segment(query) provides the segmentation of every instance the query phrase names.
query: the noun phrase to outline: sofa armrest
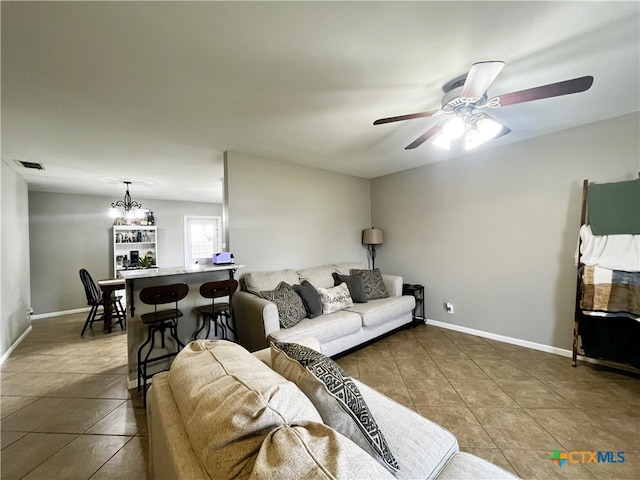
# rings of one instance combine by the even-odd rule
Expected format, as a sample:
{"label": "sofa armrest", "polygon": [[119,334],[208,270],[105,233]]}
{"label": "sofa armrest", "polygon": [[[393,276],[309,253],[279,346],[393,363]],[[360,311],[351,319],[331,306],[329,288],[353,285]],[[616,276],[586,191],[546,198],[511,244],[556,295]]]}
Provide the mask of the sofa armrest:
{"label": "sofa armrest", "polygon": [[155,480],[172,480],[211,479],[193,448],[168,382],[168,372],[162,372],[154,375],[152,384],[147,395],[147,415],[149,450],[149,478]]}
{"label": "sofa armrest", "polygon": [[242,291],[238,291],[232,296],[233,312],[239,343],[249,351],[254,351],[259,350],[268,346],[267,339],[270,333],[280,329],[279,318],[277,308],[275,304],[269,301],[251,293]]}
{"label": "sofa armrest", "polygon": [[388,292],[390,296],[401,296],[402,294],[403,279],[401,276],[382,274],[383,281]]}

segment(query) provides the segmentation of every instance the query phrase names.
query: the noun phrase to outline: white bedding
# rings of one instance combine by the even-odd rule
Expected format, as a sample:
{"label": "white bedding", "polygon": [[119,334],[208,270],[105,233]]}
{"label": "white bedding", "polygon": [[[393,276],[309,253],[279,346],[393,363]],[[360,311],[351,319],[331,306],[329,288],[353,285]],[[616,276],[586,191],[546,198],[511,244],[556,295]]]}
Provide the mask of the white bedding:
{"label": "white bedding", "polygon": [[578,265],[578,258],[584,265],[590,265],[613,270],[620,270],[630,272],[640,272],[640,235],[623,234],[619,235],[593,235],[589,225],[583,225],[580,229],[580,237],[582,244],[578,243],[574,256],[575,263]]}

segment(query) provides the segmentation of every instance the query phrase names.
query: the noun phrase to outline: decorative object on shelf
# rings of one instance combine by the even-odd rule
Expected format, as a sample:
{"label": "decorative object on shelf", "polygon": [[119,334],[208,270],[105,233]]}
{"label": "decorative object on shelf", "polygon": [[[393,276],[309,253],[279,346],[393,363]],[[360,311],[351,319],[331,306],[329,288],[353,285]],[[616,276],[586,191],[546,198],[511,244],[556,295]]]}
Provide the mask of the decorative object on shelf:
{"label": "decorative object on shelf", "polygon": [[139,258],[138,264],[140,267],[145,268],[150,268],[152,264],[152,260],[149,256],[145,255],[146,256],[140,259]]}
{"label": "decorative object on shelf", "polygon": [[362,244],[368,246],[369,255],[372,261],[372,269],[375,269],[376,245],[383,245],[383,230],[371,227],[373,228],[368,229],[364,229],[362,233]]}
{"label": "decorative object on shelf", "polygon": [[108,214],[113,218],[118,218],[123,217],[127,220],[139,219],[145,217],[145,212],[142,208],[142,204],[132,200],[129,190],[129,185],[133,182],[127,181],[122,182],[126,185],[126,192],[123,200],[111,203],[111,207]]}

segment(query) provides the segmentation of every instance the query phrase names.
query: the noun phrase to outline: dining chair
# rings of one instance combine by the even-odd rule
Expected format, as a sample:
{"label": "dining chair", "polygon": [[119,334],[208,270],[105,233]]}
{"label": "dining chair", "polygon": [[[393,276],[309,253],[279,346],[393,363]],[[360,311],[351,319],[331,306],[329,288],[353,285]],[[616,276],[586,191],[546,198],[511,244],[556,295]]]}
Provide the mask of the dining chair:
{"label": "dining chair", "polygon": [[[103,315],[104,315],[104,302],[102,294],[87,270],[83,268],[79,270],[79,274],[85,293],[87,299],[87,303],[91,308],[87,317],[81,333],[83,337],[88,326],[91,330],[94,322],[104,320],[103,316],[98,316],[99,307],[103,307]],[[121,302],[121,296],[112,296],[113,307],[113,311],[117,318],[117,322],[123,331],[125,327],[126,317],[125,310]]]}

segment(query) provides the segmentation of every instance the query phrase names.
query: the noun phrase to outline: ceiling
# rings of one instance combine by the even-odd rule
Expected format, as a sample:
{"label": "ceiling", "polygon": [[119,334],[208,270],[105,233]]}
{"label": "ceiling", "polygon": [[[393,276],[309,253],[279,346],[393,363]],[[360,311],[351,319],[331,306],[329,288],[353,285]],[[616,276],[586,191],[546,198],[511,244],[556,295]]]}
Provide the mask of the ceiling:
{"label": "ceiling", "polygon": [[[440,120],[428,118],[377,126],[371,124],[377,118],[439,108],[443,84],[467,71],[472,63],[485,60],[505,60],[506,65],[488,92],[492,96],[591,74],[595,83],[588,92],[506,107],[491,113],[512,130],[510,134],[479,147],[485,150],[640,110],[640,33],[639,2],[26,2],[2,2],[2,77],[2,158],[27,180],[30,190],[123,196],[122,180],[131,180],[132,197],[221,202],[222,152],[229,150],[370,178],[448,159],[454,156],[429,144],[408,152],[404,147]],[[25,170],[13,160],[43,163],[45,171]]]}

